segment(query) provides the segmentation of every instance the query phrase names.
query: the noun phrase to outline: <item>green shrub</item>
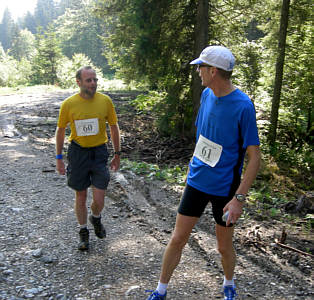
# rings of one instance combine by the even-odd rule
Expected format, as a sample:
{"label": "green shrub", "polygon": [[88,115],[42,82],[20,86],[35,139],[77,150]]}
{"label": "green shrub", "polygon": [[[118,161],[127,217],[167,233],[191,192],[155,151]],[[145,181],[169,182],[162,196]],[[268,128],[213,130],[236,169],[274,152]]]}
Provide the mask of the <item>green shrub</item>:
{"label": "green shrub", "polygon": [[63,56],[59,62],[57,69],[57,75],[58,83],[62,88],[66,88],[77,87],[75,76],[76,72],[80,67],[85,66],[90,66],[94,68],[97,74],[98,80],[99,78],[98,86],[101,90],[104,84],[103,83],[104,81],[101,70],[94,66],[91,61],[86,55],[82,54],[78,53],[80,54],[74,54],[71,60],[64,56]]}

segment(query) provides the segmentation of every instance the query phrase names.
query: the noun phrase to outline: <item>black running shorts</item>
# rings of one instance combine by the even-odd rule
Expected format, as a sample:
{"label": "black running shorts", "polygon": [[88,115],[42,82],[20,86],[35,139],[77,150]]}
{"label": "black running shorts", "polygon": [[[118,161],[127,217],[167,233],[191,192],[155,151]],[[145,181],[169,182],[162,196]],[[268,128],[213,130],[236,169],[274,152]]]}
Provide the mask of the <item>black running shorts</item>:
{"label": "black running shorts", "polygon": [[[213,215],[216,223],[222,226],[226,226],[226,222],[222,221],[223,209],[228,202],[233,198],[233,196],[229,197],[215,196],[207,194],[196,189],[188,185],[186,185],[184,192],[179,205],[178,212],[179,213],[186,216],[197,217],[201,217],[208,203],[211,202]],[[228,226],[233,226],[232,224]]]}
{"label": "black running shorts", "polygon": [[109,155],[106,144],[101,145],[96,147],[88,148],[84,148],[75,142],[73,140],[69,146],[67,157],[68,158],[67,175],[68,185],[72,188],[77,191],[81,191],[87,189],[91,185],[99,189],[106,190],[110,180],[110,174],[107,165]]}

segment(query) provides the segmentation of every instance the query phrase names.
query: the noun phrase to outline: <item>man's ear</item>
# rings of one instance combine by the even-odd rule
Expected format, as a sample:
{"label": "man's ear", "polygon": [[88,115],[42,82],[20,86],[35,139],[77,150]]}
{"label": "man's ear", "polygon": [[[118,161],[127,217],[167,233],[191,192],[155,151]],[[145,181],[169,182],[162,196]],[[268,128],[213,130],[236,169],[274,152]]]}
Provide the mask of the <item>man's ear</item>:
{"label": "man's ear", "polygon": [[219,70],[215,67],[213,68],[211,68],[211,75],[213,76],[217,75],[218,71]]}

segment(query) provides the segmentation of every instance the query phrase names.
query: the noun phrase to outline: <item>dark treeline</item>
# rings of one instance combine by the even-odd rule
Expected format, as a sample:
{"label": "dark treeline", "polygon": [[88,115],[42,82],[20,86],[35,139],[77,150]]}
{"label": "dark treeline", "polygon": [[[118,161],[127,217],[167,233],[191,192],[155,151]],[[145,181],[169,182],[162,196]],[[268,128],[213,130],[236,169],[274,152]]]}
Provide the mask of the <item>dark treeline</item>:
{"label": "dark treeline", "polygon": [[193,124],[202,88],[198,76],[188,62],[197,56],[206,45],[221,44],[231,49],[236,56],[237,64],[234,74],[234,82],[249,95],[257,108],[260,131],[263,145],[276,152],[283,161],[292,162],[309,170],[313,165],[313,21],[313,5],[311,0],[227,0],[194,1],[180,0],[131,0],[127,1],[119,0],[38,0],[34,14],[29,13],[15,22],[11,17],[9,10],[5,11],[0,22],[0,86],[44,84],[57,84],[65,88],[74,84],[73,75],[78,66],[91,63],[105,77],[109,76],[123,79],[127,83],[149,91],[146,95],[138,98],[136,102],[139,108],[153,111],[158,117],[157,124],[160,134],[193,137]]}

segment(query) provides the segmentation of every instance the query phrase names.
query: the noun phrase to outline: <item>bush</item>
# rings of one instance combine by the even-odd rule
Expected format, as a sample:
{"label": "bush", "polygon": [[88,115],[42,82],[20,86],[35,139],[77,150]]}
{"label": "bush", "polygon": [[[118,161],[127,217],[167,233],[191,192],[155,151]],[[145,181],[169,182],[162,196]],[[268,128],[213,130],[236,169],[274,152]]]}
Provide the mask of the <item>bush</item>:
{"label": "bush", "polygon": [[138,96],[137,97],[136,99],[131,102],[131,103],[138,111],[145,112],[150,112],[154,110],[157,104],[161,103],[165,97],[167,95],[163,92],[160,93],[156,91],[151,91],[147,94],[142,94]]}
{"label": "bush", "polygon": [[18,63],[17,61],[8,55],[4,54],[1,58],[0,63],[0,86],[3,87],[7,86],[12,87],[16,86],[17,85],[18,71],[18,66],[17,68]]}
{"label": "bush", "polygon": [[17,67],[16,84],[19,85],[29,85],[31,72],[32,68],[31,63],[30,61],[24,58],[22,58],[20,62],[19,60],[17,63]]}
{"label": "bush", "polygon": [[83,66],[90,66],[96,71],[99,82],[98,84],[99,88],[102,88],[104,80],[102,74],[101,70],[94,66],[89,58],[83,54],[74,54],[71,60],[64,56],[61,59],[58,64],[57,71],[57,75],[58,83],[62,88],[66,88],[77,87],[75,76],[76,73],[79,68]]}

